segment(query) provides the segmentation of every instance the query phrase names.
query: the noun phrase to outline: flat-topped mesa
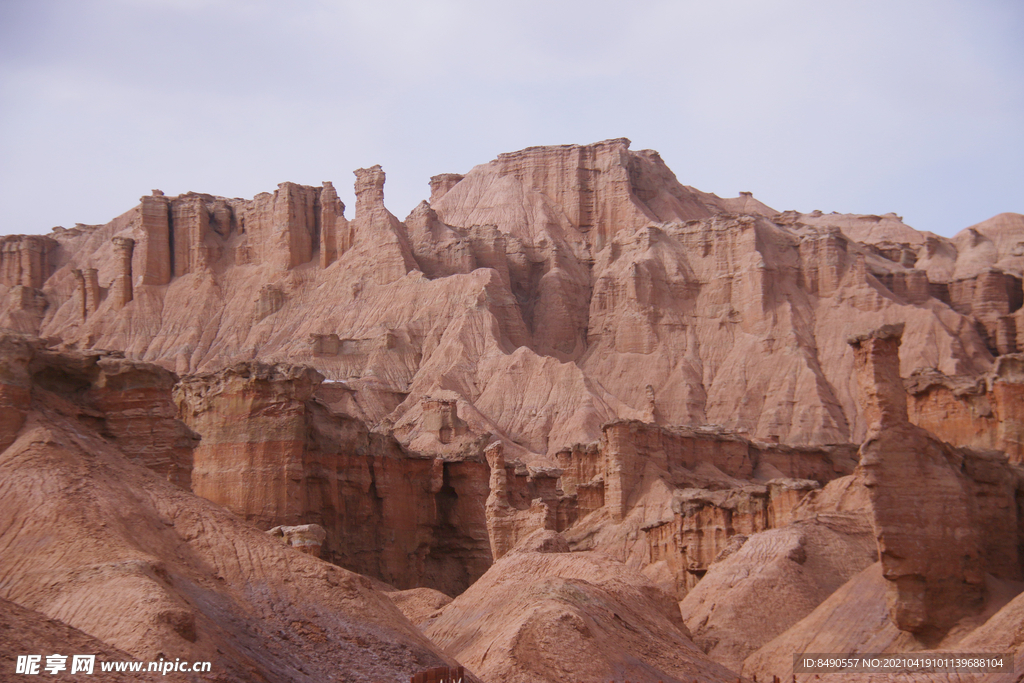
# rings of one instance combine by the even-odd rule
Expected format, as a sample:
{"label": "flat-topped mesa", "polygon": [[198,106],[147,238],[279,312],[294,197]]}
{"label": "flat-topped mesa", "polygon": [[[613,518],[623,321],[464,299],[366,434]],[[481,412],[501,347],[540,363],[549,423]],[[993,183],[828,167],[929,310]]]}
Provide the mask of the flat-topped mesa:
{"label": "flat-topped mesa", "polygon": [[899,349],[905,324],[900,323],[881,327],[868,333],[852,336],[847,341],[854,349],[857,380],[861,397],[861,409],[869,431],[878,430],[908,422],[907,397],[899,372]]}
{"label": "flat-topped mesa", "polygon": [[[191,192],[174,197],[166,197],[161,193],[141,198],[141,221],[138,247],[144,252],[136,267],[141,271],[141,285],[168,285],[172,278],[209,271],[228,251],[227,246],[233,234],[242,234],[233,247],[235,265],[269,264],[280,270],[289,270],[312,260],[317,251],[324,251],[328,261],[336,256],[340,239],[342,250],[348,247],[342,205],[329,182],[322,189],[284,181],[274,193],[262,193],[250,200],[227,199]],[[327,224],[326,240],[321,235],[321,228]]]}
{"label": "flat-topped mesa", "polygon": [[430,196],[429,203],[433,203],[439,200],[460,181],[465,177],[463,175],[455,173],[445,173],[431,177],[429,185],[430,187]]}

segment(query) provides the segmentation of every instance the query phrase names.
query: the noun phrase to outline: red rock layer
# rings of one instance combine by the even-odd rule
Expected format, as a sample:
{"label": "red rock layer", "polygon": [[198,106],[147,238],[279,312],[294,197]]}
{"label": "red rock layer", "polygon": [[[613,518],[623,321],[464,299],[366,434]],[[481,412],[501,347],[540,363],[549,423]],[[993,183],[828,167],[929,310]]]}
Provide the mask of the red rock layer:
{"label": "red rock layer", "polygon": [[249,201],[196,194],[166,197],[158,191],[109,224],[54,231],[39,289],[16,284],[0,291],[3,325],[89,347],[123,350],[127,357],[159,363],[181,374],[216,370],[252,358],[310,364],[332,381],[350,383],[356,402],[372,406],[369,424],[413,425],[422,399],[451,391],[472,433],[492,433],[528,460],[551,458],[559,449],[600,438],[600,425],[612,419],[647,419],[663,425],[716,423],[768,440],[807,445],[861,440],[865,428],[850,380],[853,358],[843,341],[856,328],[887,321],[906,321],[902,374],[932,366],[949,375],[988,371],[994,353],[1014,352],[1021,297],[1017,260],[985,257],[1012,249],[1013,220],[976,228],[979,238],[962,244],[918,234],[893,217],[779,214],[748,196],[726,200],[682,185],[654,151],[629,151],[629,141],[620,138],[591,145],[535,148],[504,155],[467,173],[436,176],[431,199],[401,222],[383,205],[384,172],[378,167],[357,170],[355,218],[349,222],[330,182],[318,188],[286,183]]}
{"label": "red rock layer", "polygon": [[931,432],[943,440],[955,445],[1000,450],[1008,455],[1011,462],[1024,463],[1024,377],[1021,354],[1013,354],[999,357],[993,371],[981,377],[950,377],[934,372],[919,373],[905,380],[909,396],[909,415],[911,422]]}
{"label": "red rock layer", "polygon": [[[7,368],[20,363],[29,380],[30,398],[14,441],[0,455],[0,625],[16,630],[0,635],[0,659],[6,667],[12,654],[93,653],[104,659],[176,660],[212,662],[210,681],[288,680],[309,683],[341,677],[349,681],[403,680],[423,669],[458,663],[440,653],[367,579],[287,547],[223,509],[176,486],[134,461],[139,458],[123,451],[124,440],[106,433],[106,417],[91,393],[97,389],[85,379],[108,375],[102,399],[123,419],[141,404],[116,400],[118,392],[132,398],[132,377],[148,383],[144,366],[129,364],[113,374],[103,364],[119,359],[43,351],[37,341],[31,353],[1,357]],[[20,606],[8,611],[7,600]],[[5,681],[14,669],[4,668]]]}
{"label": "red rock layer", "polygon": [[401,589],[425,585],[453,595],[462,591],[490,566],[491,560],[483,504],[487,496],[487,468],[476,452],[470,459],[442,459],[404,452],[393,438],[367,432],[362,423],[347,416],[335,414],[312,398],[323,377],[310,368],[247,362],[216,373],[186,377],[174,392],[184,421],[203,438],[194,452],[193,491],[265,529],[285,525],[318,524],[328,532],[319,556],[348,568],[380,579]]}

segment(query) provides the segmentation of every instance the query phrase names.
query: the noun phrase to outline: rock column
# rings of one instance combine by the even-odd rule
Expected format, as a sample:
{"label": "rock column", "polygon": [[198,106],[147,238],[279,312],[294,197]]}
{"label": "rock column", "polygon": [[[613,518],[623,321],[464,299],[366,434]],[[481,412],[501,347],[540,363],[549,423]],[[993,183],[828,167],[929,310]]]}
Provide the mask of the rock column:
{"label": "rock column", "polygon": [[88,312],[85,279],[83,271],[79,269],[73,269],[72,274],[75,279],[75,296],[77,301],[79,317],[81,321],[85,321]]}
{"label": "rock column", "polygon": [[116,256],[115,268],[116,274],[112,286],[112,296],[114,309],[119,310],[129,302],[133,300],[132,269],[132,260],[135,242],[132,238],[116,237],[112,240]]}
{"label": "rock column", "polygon": [[340,200],[332,183],[325,181],[320,194],[320,267],[327,267],[352,246],[352,237],[348,222],[344,216],[345,205]]}
{"label": "rock column", "polygon": [[146,196],[141,198],[142,229],[145,236],[145,254],[143,262],[142,284],[153,285],[167,285],[171,278],[171,254],[169,208],[168,202],[159,190],[153,190],[153,196]]}
{"label": "rock column", "polygon": [[100,299],[100,289],[98,281],[98,273],[96,268],[87,268],[83,270],[84,276],[85,306],[87,313],[91,314],[98,310]]}
{"label": "rock column", "polygon": [[605,457],[605,505],[609,510],[613,520],[620,521],[624,518],[629,508],[628,501],[638,481],[637,465],[639,460],[636,450],[634,432],[629,423],[619,422],[605,427],[603,436]]}
{"label": "rock column", "polygon": [[847,341],[854,348],[857,380],[860,393],[862,414],[870,431],[892,426],[908,423],[907,396],[899,371],[899,351],[904,325],[886,325],[867,334],[852,337]]}
{"label": "rock column", "polygon": [[871,499],[872,516],[887,593],[890,620],[900,629],[937,639],[964,617],[979,611],[984,604],[985,582],[978,526],[974,519],[971,487],[961,471],[965,455],[907,421],[907,397],[899,372],[898,350],[904,325],[889,325],[848,340],[854,350],[862,413],[869,426],[867,438],[861,447],[859,469]]}
{"label": "rock column", "polygon": [[513,512],[508,500],[508,490],[507,475],[503,453],[503,445],[497,441],[484,451],[490,470],[490,492],[485,505],[486,521],[493,561],[496,561],[509,551],[512,543]]}

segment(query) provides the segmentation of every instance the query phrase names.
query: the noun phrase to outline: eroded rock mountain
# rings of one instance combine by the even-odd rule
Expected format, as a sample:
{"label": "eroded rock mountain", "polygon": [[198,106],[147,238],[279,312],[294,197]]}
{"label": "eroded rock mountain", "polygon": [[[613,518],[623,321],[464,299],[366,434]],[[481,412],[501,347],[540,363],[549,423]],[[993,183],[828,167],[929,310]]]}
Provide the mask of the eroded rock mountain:
{"label": "eroded rock mountain", "polygon": [[[896,217],[777,212],[747,194],[725,199],[682,185],[654,151],[633,152],[621,138],[591,145],[530,148],[430,182],[430,196],[402,222],[385,208],[383,169],[356,170],[356,208],[350,220],[331,182],[312,188],[289,183],[249,200],[155,193],[106,225],[3,238],[0,255],[0,604],[12,604],[13,623],[53,644],[94,642],[116,656],[150,659],[168,651],[215,664],[214,680],[398,680],[463,666],[474,681],[593,680],[732,681],[740,675],[791,679],[794,652],[1010,651],[1024,668],[1024,356],[1020,351],[1024,217],[1005,213],[948,239],[916,231]],[[0,663],[19,655],[0,639]]]}
{"label": "eroded rock mountain", "polygon": [[903,377],[922,370],[973,377],[993,369],[995,355],[1016,352],[1024,244],[1024,218],[1005,213],[950,240],[911,229],[894,216],[778,213],[746,194],[727,200],[682,185],[654,151],[632,152],[624,139],[584,146],[542,147],[504,155],[463,175],[445,174],[431,180],[431,197],[401,222],[384,207],[384,172],[378,167],[356,171],[354,218],[348,219],[331,183],[311,188],[290,183],[246,201],[192,193],[170,198],[157,192],[106,225],[56,229],[50,236],[5,237],[1,267],[3,325],[81,348],[121,349],[129,358],[154,362],[181,375],[213,371],[251,359],[307,364],[348,394],[370,427],[385,421],[407,444],[423,432],[423,399],[440,395],[456,403],[471,432],[487,432],[538,457],[599,436],[601,424],[612,419],[642,419],[664,425],[719,424],[757,438],[796,444],[859,442],[866,430],[850,381],[854,359],[844,339],[865,326],[904,321]]}

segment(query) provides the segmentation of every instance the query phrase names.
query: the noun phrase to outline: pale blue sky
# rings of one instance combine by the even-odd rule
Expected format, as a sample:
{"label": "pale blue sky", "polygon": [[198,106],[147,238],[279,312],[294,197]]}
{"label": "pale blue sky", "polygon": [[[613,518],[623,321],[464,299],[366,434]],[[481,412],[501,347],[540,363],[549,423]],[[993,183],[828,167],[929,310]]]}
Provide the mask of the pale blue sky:
{"label": "pale blue sky", "polygon": [[1020,0],[857,0],[778,0],[495,2],[467,0],[349,2],[244,0],[0,0],[0,233],[45,232],[55,225],[107,222],[152,189],[249,197],[287,180],[309,184],[333,180],[353,216],[352,169],[380,162],[387,172],[386,203],[401,219],[426,195],[431,174],[465,171],[502,153],[534,145],[590,142],[629,136],[635,149],[656,148],[683,183],[727,197],[746,189],[776,209],[900,214],[915,228],[948,235],[1003,211],[1024,212],[1024,3]]}

